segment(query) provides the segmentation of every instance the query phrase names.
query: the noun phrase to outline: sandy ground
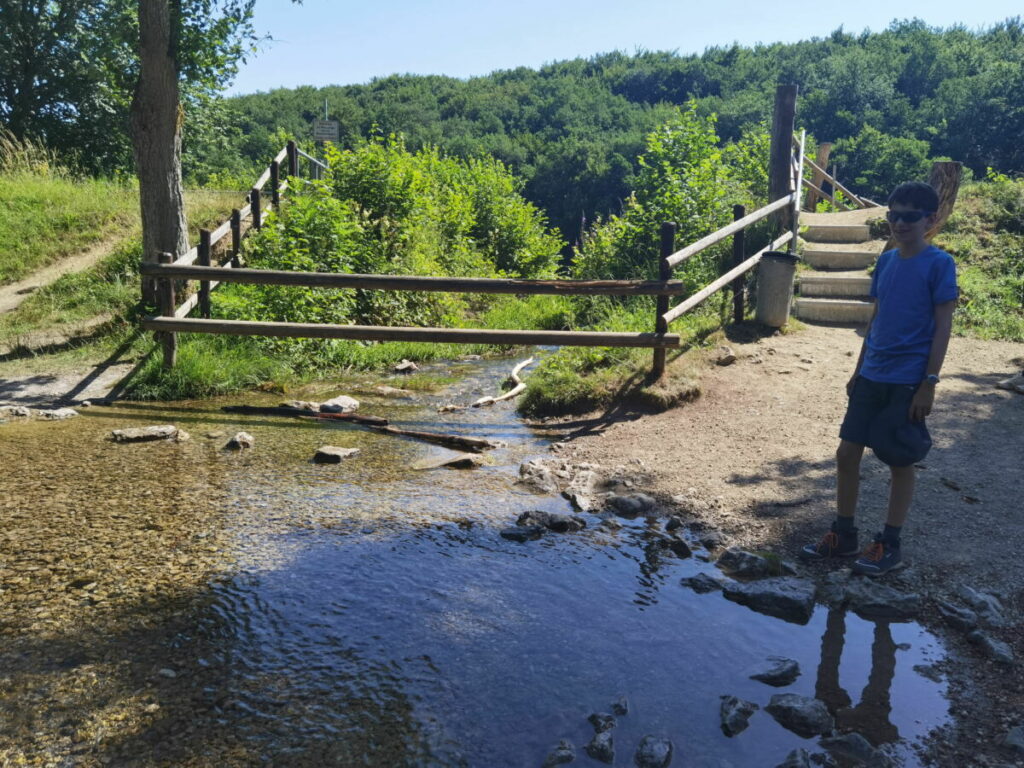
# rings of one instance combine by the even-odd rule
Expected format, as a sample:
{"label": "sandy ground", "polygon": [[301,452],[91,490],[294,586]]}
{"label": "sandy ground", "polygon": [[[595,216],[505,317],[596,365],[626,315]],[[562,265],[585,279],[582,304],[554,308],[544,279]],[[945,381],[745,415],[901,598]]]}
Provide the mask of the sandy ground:
{"label": "sandy ground", "polygon": [[[1024,701],[1024,620],[1024,396],[995,388],[996,383],[1024,367],[1023,344],[953,338],[929,426],[935,443],[931,453],[919,466],[916,497],[903,537],[909,567],[885,578],[899,588],[921,592],[928,598],[925,622],[945,636],[952,654],[946,667],[957,724],[934,740],[932,758],[937,766],[1024,765],[1000,744],[1009,727],[1024,724],[1019,702]],[[592,421],[573,435],[566,457],[612,466],[640,458],[652,473],[652,491],[664,497],[685,492],[721,502],[706,513],[703,522],[726,533],[732,544],[773,551],[793,559],[802,544],[818,539],[834,517],[834,454],[845,403],[844,386],[852,371],[862,339],[853,328],[809,326],[799,332],[758,339],[731,339],[729,343],[739,360],[724,368],[709,361],[701,380],[702,395],[697,401],[667,412],[629,420],[612,419],[595,430]],[[992,632],[1015,650],[1017,665],[1009,670],[987,660],[956,631],[943,627],[932,600],[952,597],[960,584],[997,591],[1004,598],[1011,625]],[[868,451],[863,464],[858,522],[863,540],[882,527],[888,490],[888,469]],[[814,565],[810,573],[821,576],[827,567]]]}

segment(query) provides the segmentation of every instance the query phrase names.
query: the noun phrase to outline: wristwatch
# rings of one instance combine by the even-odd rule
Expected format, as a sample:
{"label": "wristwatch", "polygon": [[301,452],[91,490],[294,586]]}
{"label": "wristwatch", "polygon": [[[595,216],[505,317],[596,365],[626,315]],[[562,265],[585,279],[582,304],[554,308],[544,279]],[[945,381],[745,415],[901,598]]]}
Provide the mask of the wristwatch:
{"label": "wristwatch", "polygon": [[939,376],[935,374],[929,374],[925,377],[924,381],[933,385],[938,384],[940,380]]}

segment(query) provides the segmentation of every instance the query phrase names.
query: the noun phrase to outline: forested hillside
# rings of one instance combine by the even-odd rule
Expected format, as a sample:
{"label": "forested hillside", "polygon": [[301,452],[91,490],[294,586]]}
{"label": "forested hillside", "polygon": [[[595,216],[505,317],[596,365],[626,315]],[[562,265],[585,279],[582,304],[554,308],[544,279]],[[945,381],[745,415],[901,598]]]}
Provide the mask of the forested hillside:
{"label": "forested hillside", "polygon": [[929,28],[922,20],[895,22],[885,32],[853,34],[838,30],[826,38],[788,44],[712,47],[700,55],[682,56],[665,52],[613,53],[554,63],[537,70],[521,68],[465,80],[436,76],[391,76],[363,85],[286,89],[232,98],[215,108],[226,112],[212,123],[229,127],[219,143],[187,146],[188,169],[201,182],[210,172],[243,168],[239,157],[262,163],[280,147],[284,134],[308,138],[312,119],[322,117],[325,98],[330,117],[340,121],[345,147],[370,133],[401,133],[412,150],[431,143],[446,153],[464,157],[491,153],[525,180],[525,196],[544,209],[571,243],[579,237],[582,219],[619,211],[634,186],[645,135],[668,118],[670,108],[695,97],[700,113],[718,115],[718,133],[725,140],[737,138],[745,127],[767,119],[777,83],[796,83],[800,89],[797,121],[819,141],[835,141],[833,156],[843,179],[865,194],[882,196],[895,181],[925,173],[931,159],[945,157],[962,161],[980,178],[989,167],[1006,174],[1024,169],[1024,25],[1019,17],[980,31]]}

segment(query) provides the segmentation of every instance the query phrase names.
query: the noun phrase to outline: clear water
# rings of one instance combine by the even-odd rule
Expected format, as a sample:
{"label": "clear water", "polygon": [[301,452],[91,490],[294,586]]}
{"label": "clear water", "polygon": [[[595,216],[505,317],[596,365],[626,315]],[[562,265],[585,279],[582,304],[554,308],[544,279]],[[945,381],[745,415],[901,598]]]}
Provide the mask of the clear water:
{"label": "clear water", "polygon": [[[719,729],[719,697],[730,693],[763,706],[778,691],[823,698],[844,725],[878,744],[898,741],[907,766],[918,764],[910,745],[947,719],[944,685],[914,670],[944,655],[939,641],[916,623],[874,623],[820,606],[806,626],[783,622],[727,601],[718,593],[699,595],[680,585],[679,578],[715,567],[696,558],[650,560],[643,547],[661,530],[661,522],[626,521],[618,532],[599,528],[592,516],[585,531],[520,544],[497,535],[524,510],[571,511],[564,499],[531,494],[515,484],[519,462],[547,452],[545,436],[519,423],[510,404],[438,416],[436,405],[494,393],[510,364],[485,362],[458,366],[464,377],[451,390],[410,402],[365,400],[362,411],[387,416],[398,425],[502,439],[510,445],[489,454],[494,464],[472,471],[409,469],[415,462],[449,453],[445,449],[347,426],[221,414],[218,402],[94,407],[67,424],[0,425],[0,461],[26,463],[43,440],[56,441],[69,460],[55,463],[47,483],[35,486],[0,480],[0,491],[36,494],[42,511],[72,482],[112,503],[126,495],[147,519],[171,518],[182,504],[208,504],[238,564],[195,599],[192,632],[161,638],[192,660],[191,722],[162,724],[167,732],[191,729],[188,744],[177,744],[176,761],[210,765],[537,766],[563,737],[577,745],[576,765],[599,765],[582,751],[594,732],[586,718],[625,695],[631,708],[615,728],[616,765],[627,765],[644,734],[666,735],[675,744],[674,766],[774,766],[795,746],[818,749],[759,710],[744,733],[729,739]],[[114,446],[102,440],[112,427],[174,422],[196,436],[185,445]],[[795,684],[779,690],[749,679],[774,654],[797,659],[803,672]],[[202,433],[239,428],[256,436],[256,448],[236,455],[218,450]],[[361,448],[362,453],[338,465],[314,465],[309,457],[323,443]],[[174,478],[179,494],[144,493]]]}

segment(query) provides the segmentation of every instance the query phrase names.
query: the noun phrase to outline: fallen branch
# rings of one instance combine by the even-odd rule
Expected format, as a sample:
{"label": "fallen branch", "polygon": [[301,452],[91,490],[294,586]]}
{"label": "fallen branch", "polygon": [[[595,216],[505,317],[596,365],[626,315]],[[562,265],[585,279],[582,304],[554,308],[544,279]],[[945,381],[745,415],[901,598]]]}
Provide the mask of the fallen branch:
{"label": "fallen branch", "polygon": [[267,407],[243,405],[222,406],[222,411],[232,413],[238,413],[250,415],[276,415],[297,418],[312,418],[326,420],[348,421],[369,426],[384,426],[389,423],[387,419],[382,417],[364,415],[353,413],[321,413],[294,408],[278,407]]}
{"label": "fallen branch", "polygon": [[533,358],[531,357],[520,363],[514,368],[509,377],[515,386],[509,392],[497,397],[487,397],[481,398],[471,404],[471,407],[476,407],[487,406],[516,397],[526,389],[526,384],[520,379],[518,375],[521,370],[533,362]]}
{"label": "fallen branch", "polygon": [[393,426],[374,426],[369,426],[376,431],[399,436],[409,437],[449,447],[456,447],[463,450],[479,453],[501,447],[502,443],[485,439],[446,434],[401,429]]}

